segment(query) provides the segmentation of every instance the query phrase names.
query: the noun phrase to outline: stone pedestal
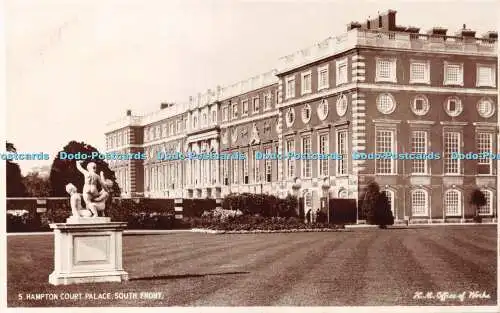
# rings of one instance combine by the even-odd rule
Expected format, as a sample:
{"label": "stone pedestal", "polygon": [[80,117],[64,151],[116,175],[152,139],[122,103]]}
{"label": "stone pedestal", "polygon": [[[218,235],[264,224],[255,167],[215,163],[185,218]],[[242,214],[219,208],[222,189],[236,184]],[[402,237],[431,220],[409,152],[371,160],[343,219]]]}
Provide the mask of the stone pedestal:
{"label": "stone pedestal", "polygon": [[122,233],[127,224],[120,222],[111,222],[109,218],[105,217],[89,218],[81,218],[69,217],[66,223],[61,223],[49,224],[54,231],[54,270],[49,277],[49,283],[53,285],[63,285],[83,283],[110,282],[119,282],[128,280],[128,273],[124,271],[122,264]]}

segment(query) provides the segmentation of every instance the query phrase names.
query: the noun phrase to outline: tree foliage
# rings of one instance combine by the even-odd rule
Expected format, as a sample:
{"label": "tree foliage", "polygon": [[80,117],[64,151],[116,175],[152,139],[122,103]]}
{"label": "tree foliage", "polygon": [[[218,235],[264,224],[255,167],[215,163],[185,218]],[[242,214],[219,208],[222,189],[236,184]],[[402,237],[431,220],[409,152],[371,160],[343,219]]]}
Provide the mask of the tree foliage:
{"label": "tree foliage", "polygon": [[[22,197],[26,195],[25,187],[22,181],[22,177],[21,170],[18,164],[8,160],[6,162],[6,193],[7,197]],[[6,142],[6,151],[10,153],[16,153],[16,149],[13,143]]]}
{"label": "tree foliage", "polygon": [[[80,173],[76,167],[76,160],[72,159],[61,159],[61,153],[58,153],[52,164],[49,179],[51,187],[51,192],[52,196],[60,197],[64,197],[68,196],[64,187],[69,183],[74,184],[80,193],[84,184],[84,179],[82,173]],[[61,152],[74,155],[78,153],[84,154],[88,156],[88,158],[84,160],[82,165],[85,169],[89,162],[94,162],[97,166],[97,173],[104,172],[105,178],[112,180],[113,184],[110,194],[112,196],[120,196],[120,189],[116,181],[115,173],[110,169],[108,164],[103,160],[97,157],[91,158],[92,153],[99,153],[99,151],[93,146],[81,142],[71,141],[65,146]]]}
{"label": "tree foliage", "polygon": [[363,210],[367,219],[368,224],[377,225],[384,229],[387,225],[394,225],[394,217],[391,210],[390,202],[385,192],[381,191],[379,186],[374,180],[367,185],[363,201]]}
{"label": "tree foliage", "polygon": [[49,197],[51,194],[51,187],[48,178],[41,177],[38,172],[33,172],[23,177],[23,183],[26,189],[27,196],[34,197]]}
{"label": "tree foliage", "polygon": [[476,210],[476,215],[478,215],[480,207],[486,205],[487,203],[486,195],[482,191],[478,189],[474,189],[471,195],[471,201],[470,201],[473,206],[475,206]]}

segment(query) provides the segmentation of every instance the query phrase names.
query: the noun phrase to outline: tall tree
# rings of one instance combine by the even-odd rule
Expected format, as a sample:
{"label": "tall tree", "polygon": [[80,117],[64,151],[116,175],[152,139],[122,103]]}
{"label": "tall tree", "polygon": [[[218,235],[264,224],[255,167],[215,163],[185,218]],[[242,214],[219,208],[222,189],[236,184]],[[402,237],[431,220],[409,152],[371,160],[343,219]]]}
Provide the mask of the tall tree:
{"label": "tall tree", "polygon": [[[22,197],[26,195],[25,187],[22,182],[22,177],[21,170],[18,164],[8,160],[6,162],[6,193],[7,197]],[[6,142],[6,151],[9,153],[16,153],[17,151],[13,143],[9,142]]]}
{"label": "tall tree", "polygon": [[83,142],[71,141],[57,155],[52,164],[49,178],[52,189],[51,192],[52,196],[63,197],[68,196],[64,187],[69,183],[74,184],[77,188],[77,190],[81,192],[84,182],[83,175],[76,169],[76,159],[61,158],[61,154],[64,153],[74,156],[78,153],[89,156],[84,160],[82,165],[85,169],[89,162],[94,162],[97,166],[97,171],[98,175],[102,170],[106,178],[113,181],[113,186],[110,193],[111,196],[120,196],[120,189],[116,181],[115,173],[110,169],[108,164],[104,160],[97,157],[91,158],[93,152],[99,154],[99,151],[94,147]]}
{"label": "tall tree", "polygon": [[362,203],[362,209],[365,216],[369,224],[374,224],[375,218],[375,207],[376,209],[378,199],[380,195],[380,187],[374,180],[368,183],[365,191]]}
{"label": "tall tree", "polygon": [[394,225],[394,217],[392,213],[391,208],[390,202],[385,192],[381,191],[379,194],[375,207],[375,212],[374,217],[373,224],[379,225],[380,228],[385,229],[387,225]]}
{"label": "tall tree", "polygon": [[23,183],[26,189],[27,195],[33,197],[46,197],[50,196],[51,192],[50,182],[49,182],[48,178],[43,178],[45,177],[40,176],[38,172],[33,172],[23,177]]}

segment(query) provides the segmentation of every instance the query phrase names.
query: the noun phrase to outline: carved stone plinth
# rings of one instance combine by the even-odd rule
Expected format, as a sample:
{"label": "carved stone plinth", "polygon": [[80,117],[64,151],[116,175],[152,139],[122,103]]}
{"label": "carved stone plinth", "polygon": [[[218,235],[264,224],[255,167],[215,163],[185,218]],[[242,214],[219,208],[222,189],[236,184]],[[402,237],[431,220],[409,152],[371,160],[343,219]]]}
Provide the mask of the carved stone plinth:
{"label": "carved stone plinth", "polygon": [[119,282],[128,280],[128,273],[124,271],[122,264],[122,236],[123,230],[126,226],[126,223],[116,222],[110,222],[110,218],[104,217],[89,218],[75,217],[67,218],[67,223],[61,223],[49,224],[54,231],[54,270],[49,277],[49,283],[53,285],[65,285],[83,283],[110,282]]}

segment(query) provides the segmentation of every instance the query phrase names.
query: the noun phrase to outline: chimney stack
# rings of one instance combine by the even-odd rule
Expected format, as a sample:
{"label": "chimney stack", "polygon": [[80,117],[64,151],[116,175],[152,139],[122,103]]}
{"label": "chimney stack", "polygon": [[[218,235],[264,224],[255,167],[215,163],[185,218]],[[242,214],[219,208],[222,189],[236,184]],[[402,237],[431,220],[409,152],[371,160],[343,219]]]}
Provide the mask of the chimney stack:
{"label": "chimney stack", "polygon": [[361,24],[358,22],[353,21],[351,22],[347,25],[347,31],[349,31],[356,28],[361,28]]}
{"label": "chimney stack", "polygon": [[170,104],[166,102],[162,102],[160,105],[160,109],[164,109],[169,107],[170,105]]}
{"label": "chimney stack", "polygon": [[472,30],[468,29],[467,30],[466,24],[463,24],[463,25],[462,29],[457,32],[456,35],[458,37],[475,38],[475,36],[476,32]]}
{"label": "chimney stack", "polygon": [[432,29],[428,31],[428,34],[434,36],[446,36],[447,30],[446,28],[438,27],[433,27]]}
{"label": "chimney stack", "polygon": [[494,31],[489,31],[483,35],[484,40],[485,39],[496,40],[498,39],[498,32]]}
{"label": "chimney stack", "polygon": [[132,115],[132,111],[130,109],[126,111],[126,116],[131,116]]}

